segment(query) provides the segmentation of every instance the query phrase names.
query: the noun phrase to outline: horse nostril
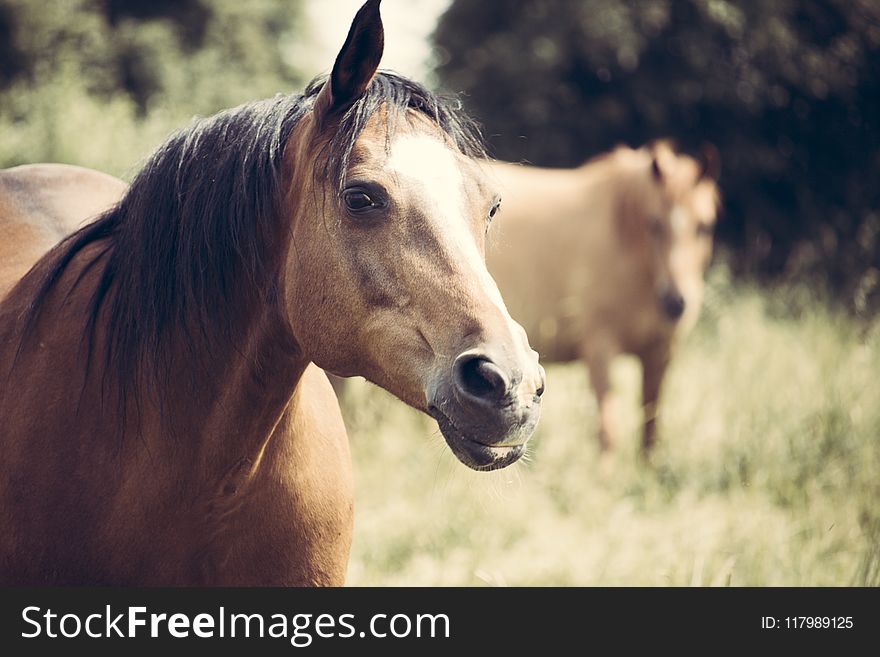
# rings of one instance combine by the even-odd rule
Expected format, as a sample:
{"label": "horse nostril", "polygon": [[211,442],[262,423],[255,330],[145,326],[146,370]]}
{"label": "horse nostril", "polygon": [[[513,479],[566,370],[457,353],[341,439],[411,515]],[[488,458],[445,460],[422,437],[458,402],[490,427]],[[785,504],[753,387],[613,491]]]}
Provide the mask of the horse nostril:
{"label": "horse nostril", "polygon": [[662,301],[662,307],[667,316],[672,320],[678,320],[684,313],[686,303],[683,297],[679,294],[664,294]]}
{"label": "horse nostril", "polygon": [[497,365],[487,358],[479,356],[460,356],[456,361],[454,367],[456,384],[460,390],[472,397],[488,401],[499,401],[507,395],[509,384],[509,379]]}

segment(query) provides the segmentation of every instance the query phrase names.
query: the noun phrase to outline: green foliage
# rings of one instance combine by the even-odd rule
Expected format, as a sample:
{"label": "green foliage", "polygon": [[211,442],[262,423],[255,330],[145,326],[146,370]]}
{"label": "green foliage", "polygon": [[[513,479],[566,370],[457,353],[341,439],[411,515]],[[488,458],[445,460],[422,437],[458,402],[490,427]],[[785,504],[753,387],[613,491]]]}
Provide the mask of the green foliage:
{"label": "green foliage", "polygon": [[704,316],[673,363],[661,408],[661,444],[650,466],[638,460],[638,367],[634,361],[620,361],[613,372],[627,435],[612,456],[600,458],[595,437],[598,417],[582,365],[550,366],[544,411],[526,462],[495,473],[473,473],[455,461],[432,422],[370,385],[352,386],[344,407],[354,453],[357,511],[349,584],[356,585],[809,585],[880,585],[880,394],[875,377],[880,368],[880,324],[867,328],[814,302],[806,311],[796,294],[792,313],[787,289],[767,294],[731,285],[724,268],[714,271]]}
{"label": "green foliage", "polygon": [[205,115],[246,101],[300,89],[310,72],[301,71],[287,56],[300,26],[300,5],[279,0],[260,0],[244,3],[233,0],[158,2],[139,0],[51,0],[44,2],[0,0],[0,36],[8,35],[0,49],[0,167],[39,161],[70,162],[125,176],[137,170],[138,164],[169,132],[187,123],[194,114]]}
{"label": "green foliage", "polygon": [[466,106],[481,118],[498,157],[547,165],[574,165],[623,141],[635,146],[658,137],[673,136],[687,149],[697,149],[704,140],[717,144],[722,156],[722,182],[726,213],[718,231],[720,238],[737,252],[740,269],[775,274],[822,271],[835,289],[845,290],[850,304],[866,308],[880,293],[880,131],[880,5],[870,0],[794,0],[767,2],[760,0],[498,0],[487,4],[455,0],[434,34],[443,59],[437,73],[446,88],[466,92]]}

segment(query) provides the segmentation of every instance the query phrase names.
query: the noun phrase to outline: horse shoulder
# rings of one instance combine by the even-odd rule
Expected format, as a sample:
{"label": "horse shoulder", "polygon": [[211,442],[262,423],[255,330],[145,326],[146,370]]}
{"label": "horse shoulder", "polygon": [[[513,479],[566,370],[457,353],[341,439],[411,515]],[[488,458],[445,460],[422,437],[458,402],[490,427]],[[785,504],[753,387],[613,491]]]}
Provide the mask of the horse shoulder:
{"label": "horse shoulder", "polygon": [[[335,393],[324,372],[314,365],[308,365],[285,413],[270,439],[261,469],[263,478],[254,482],[260,490],[253,498],[255,508],[245,511],[246,519],[243,527],[252,545],[243,547],[239,554],[246,555],[253,551],[255,558],[230,569],[255,582],[295,585],[340,585],[344,583],[352,538],[354,489],[351,459],[347,435]],[[274,555],[272,562],[260,558],[261,554]]]}

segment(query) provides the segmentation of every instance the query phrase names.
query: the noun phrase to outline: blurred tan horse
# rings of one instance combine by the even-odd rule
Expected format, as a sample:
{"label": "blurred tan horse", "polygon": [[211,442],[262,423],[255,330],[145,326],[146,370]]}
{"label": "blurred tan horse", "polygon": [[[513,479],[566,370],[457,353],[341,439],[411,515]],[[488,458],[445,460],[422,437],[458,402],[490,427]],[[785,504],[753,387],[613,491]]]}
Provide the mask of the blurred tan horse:
{"label": "blurred tan horse", "polygon": [[[378,69],[384,38],[377,0],[369,0],[358,13],[328,79],[314,81],[303,93],[250,103],[192,123],[160,146],[129,186],[95,173],[52,167],[21,168],[2,173],[0,219],[4,261],[0,321],[0,585],[339,585],[345,580],[353,520],[352,462],[338,404],[321,367],[339,375],[363,375],[436,420],[449,447],[463,463],[479,471],[503,467],[519,458],[539,416],[543,373],[521,327],[512,321],[483,262],[485,235],[496,196],[475,160],[484,155],[468,118],[417,83]],[[12,281],[57,235],[118,199],[118,203],[49,251],[13,286]]]}
{"label": "blurred tan horse", "polygon": [[489,173],[503,192],[503,206],[495,240],[487,253],[488,264],[514,317],[523,324],[544,362],[582,360],[586,363],[600,408],[600,446],[606,450],[617,440],[619,429],[608,368],[618,354],[633,354],[641,360],[644,410],[643,447],[647,450],[655,443],[657,407],[661,384],[675,344],[694,325],[703,299],[704,273],[711,258],[713,229],[719,204],[719,192],[716,185],[718,162],[710,149],[704,163],[677,153],[663,141],[636,150],[622,147],[574,169],[548,169],[498,162],[489,164]]}

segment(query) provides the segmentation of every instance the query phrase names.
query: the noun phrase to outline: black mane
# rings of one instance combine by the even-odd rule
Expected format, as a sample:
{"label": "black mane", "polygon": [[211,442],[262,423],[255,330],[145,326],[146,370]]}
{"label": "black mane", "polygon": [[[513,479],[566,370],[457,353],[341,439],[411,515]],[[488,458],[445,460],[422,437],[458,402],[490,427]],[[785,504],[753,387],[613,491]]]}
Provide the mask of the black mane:
{"label": "black mane", "polygon": [[[316,79],[299,95],[282,95],[229,109],[207,118],[199,118],[173,135],[150,156],[119,204],[63,241],[54,251],[54,263],[43,275],[25,320],[25,336],[39,317],[41,305],[74,257],[90,244],[106,240],[95,261],[107,259],[91,304],[88,338],[90,345],[99,312],[106,304],[108,317],[106,363],[109,371],[117,373],[124,387],[136,385],[140,374],[160,375],[167,365],[169,336],[183,334],[192,350],[219,337],[233,337],[234,316],[243,300],[271,300],[276,267],[268,247],[278,225],[277,215],[284,192],[281,165],[286,143],[298,122],[310,110],[325,79]],[[340,188],[353,147],[368,120],[383,106],[388,108],[389,134],[398,115],[411,109],[432,119],[464,154],[475,157],[484,155],[478,131],[456,102],[438,97],[419,84],[390,72],[379,72],[361,98],[348,109],[316,166],[316,175]]]}

